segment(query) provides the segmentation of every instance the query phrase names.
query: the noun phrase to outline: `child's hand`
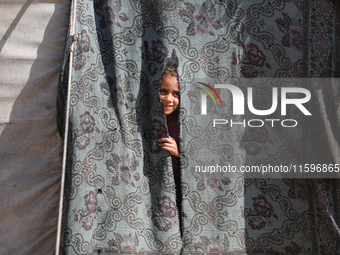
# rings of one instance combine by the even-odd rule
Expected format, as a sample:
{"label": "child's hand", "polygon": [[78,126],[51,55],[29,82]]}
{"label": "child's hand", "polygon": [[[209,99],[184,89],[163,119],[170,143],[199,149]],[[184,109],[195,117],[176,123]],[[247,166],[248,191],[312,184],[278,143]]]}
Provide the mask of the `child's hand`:
{"label": "child's hand", "polygon": [[166,137],[159,139],[160,145],[162,149],[169,151],[171,155],[178,157],[179,157],[179,153],[177,144],[175,139],[171,137],[168,138]]}

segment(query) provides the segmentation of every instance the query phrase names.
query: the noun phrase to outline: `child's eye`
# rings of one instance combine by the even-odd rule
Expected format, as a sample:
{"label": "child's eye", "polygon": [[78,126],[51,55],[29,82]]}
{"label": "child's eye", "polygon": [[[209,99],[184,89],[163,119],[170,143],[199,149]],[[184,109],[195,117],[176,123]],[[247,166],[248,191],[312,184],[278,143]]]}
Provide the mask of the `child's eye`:
{"label": "child's eye", "polygon": [[162,95],[166,95],[167,93],[167,91],[165,90],[160,90],[160,94]]}
{"label": "child's eye", "polygon": [[177,97],[179,97],[180,93],[178,92],[174,92],[174,96]]}

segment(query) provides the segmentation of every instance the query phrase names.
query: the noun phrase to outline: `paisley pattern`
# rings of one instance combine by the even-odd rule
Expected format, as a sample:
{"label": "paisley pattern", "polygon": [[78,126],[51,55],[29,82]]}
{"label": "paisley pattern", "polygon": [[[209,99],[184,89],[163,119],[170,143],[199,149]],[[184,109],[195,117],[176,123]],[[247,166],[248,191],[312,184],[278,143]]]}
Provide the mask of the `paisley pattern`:
{"label": "paisley pattern", "polygon": [[[67,162],[67,210],[64,215],[65,223],[63,250],[67,254],[179,254],[182,250],[186,254],[336,254],[340,250],[339,219],[339,181],[335,179],[257,178],[220,173],[197,172],[197,167],[229,165],[233,166],[269,164],[339,163],[339,125],[332,125],[340,120],[340,90],[338,84],[323,86],[316,84],[310,87],[313,103],[308,106],[314,118],[304,118],[299,111],[290,108],[286,117],[299,120],[299,127],[284,130],[281,126],[256,128],[240,125],[234,127],[213,128],[207,117],[201,114],[201,93],[193,83],[203,78],[208,84],[225,83],[234,78],[333,78],[337,64],[335,59],[336,23],[335,6],[330,0],[317,0],[307,4],[303,0],[285,1],[278,0],[260,1],[212,0],[208,1],[160,0],[141,1],[137,0],[77,0],[76,29],[81,38],[75,43],[72,73],[68,74],[68,51],[65,52],[64,68],[61,74],[58,99],[59,129],[63,132],[67,76],[71,75],[69,148]],[[157,140],[168,133],[158,91],[162,70],[173,49],[177,52],[180,64],[179,68],[181,99],[180,107],[183,239],[181,235],[170,153],[160,149]],[[231,95],[221,90],[223,110],[208,99],[207,110],[208,116],[243,122],[239,116],[232,116]],[[269,109],[271,83],[255,84],[254,106]]]}

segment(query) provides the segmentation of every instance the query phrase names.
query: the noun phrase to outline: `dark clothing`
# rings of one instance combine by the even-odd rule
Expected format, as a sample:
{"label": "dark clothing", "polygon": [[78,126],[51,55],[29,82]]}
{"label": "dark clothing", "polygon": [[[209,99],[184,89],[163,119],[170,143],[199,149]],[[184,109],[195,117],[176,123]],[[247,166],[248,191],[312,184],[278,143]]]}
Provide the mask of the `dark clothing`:
{"label": "dark clothing", "polygon": [[[171,155],[174,178],[176,187],[176,201],[179,214],[180,228],[181,234],[182,236],[182,204],[181,183],[181,179],[180,162],[180,158],[175,156]],[[176,140],[177,146],[179,150],[179,146],[180,128],[179,123],[176,124],[176,125],[170,128],[168,128],[169,134],[170,136]]]}
{"label": "dark clothing", "polygon": [[[177,146],[179,149],[179,136],[180,130],[179,123],[176,124],[176,125],[170,128],[169,129],[168,127],[169,135],[176,140]],[[180,176],[180,161],[179,157],[178,157],[171,155],[172,161],[173,170],[174,174],[175,177]]]}

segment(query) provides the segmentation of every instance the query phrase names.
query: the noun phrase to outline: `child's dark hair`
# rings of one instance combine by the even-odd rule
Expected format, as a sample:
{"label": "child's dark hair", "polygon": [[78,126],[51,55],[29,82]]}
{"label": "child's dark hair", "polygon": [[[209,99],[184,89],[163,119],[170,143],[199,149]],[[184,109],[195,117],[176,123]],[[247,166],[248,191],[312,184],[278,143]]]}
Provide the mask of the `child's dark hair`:
{"label": "child's dark hair", "polygon": [[168,65],[168,63],[165,67],[164,71],[161,78],[169,76],[172,77],[176,77],[178,81],[178,77],[177,66],[173,65]]}
{"label": "child's dark hair", "polygon": [[178,82],[179,78],[179,77],[177,69],[178,65],[178,60],[175,49],[174,49],[170,58],[166,64],[164,71],[161,78],[163,79],[163,78],[168,76],[172,77],[176,77]]}

